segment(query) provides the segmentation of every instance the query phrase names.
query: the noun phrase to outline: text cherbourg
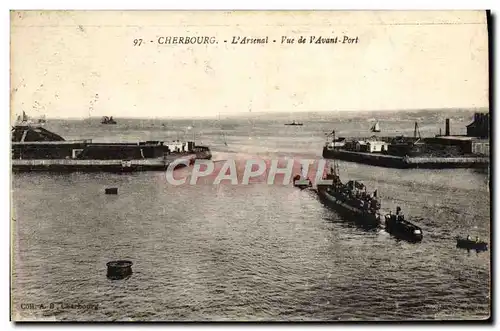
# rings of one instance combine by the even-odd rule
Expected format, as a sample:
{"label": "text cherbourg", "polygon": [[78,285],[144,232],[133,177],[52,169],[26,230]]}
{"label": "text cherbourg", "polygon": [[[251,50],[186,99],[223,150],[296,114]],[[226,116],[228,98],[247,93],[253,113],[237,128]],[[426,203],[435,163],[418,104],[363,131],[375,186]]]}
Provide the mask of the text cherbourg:
{"label": "text cherbourg", "polygon": [[[160,45],[191,44],[217,44],[221,43],[234,44],[314,44],[356,44],[360,43],[359,36],[339,35],[315,35],[311,36],[297,36],[299,37],[281,36],[272,38],[268,36],[233,36],[220,42],[215,36],[161,36],[156,38],[156,43]],[[138,39],[133,39],[134,46],[141,46],[145,44],[143,37]],[[154,42],[154,40],[150,40],[150,44]]]}

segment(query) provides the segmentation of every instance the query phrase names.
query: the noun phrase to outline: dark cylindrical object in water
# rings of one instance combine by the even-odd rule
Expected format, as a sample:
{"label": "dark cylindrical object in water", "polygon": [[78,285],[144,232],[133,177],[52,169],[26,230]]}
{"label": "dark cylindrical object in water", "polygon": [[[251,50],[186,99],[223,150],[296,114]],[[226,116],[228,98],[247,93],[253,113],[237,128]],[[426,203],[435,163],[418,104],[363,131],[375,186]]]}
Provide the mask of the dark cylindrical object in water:
{"label": "dark cylindrical object in water", "polygon": [[445,136],[449,136],[450,134],[450,119],[448,118],[446,119],[445,130]]}
{"label": "dark cylindrical object in water", "polygon": [[131,275],[132,273],[132,266],[134,264],[130,261],[126,260],[118,260],[116,261],[112,261],[107,263],[107,277],[111,279],[122,279],[127,277]]}
{"label": "dark cylindrical object in water", "polygon": [[105,190],[105,194],[116,194],[118,193],[118,189],[116,188],[106,188]]}

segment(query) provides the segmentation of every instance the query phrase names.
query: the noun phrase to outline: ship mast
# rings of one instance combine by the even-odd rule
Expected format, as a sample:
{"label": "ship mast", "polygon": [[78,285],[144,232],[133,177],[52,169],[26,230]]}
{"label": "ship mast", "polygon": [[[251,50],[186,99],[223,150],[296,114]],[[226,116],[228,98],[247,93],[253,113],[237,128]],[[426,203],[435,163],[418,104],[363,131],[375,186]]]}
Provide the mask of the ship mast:
{"label": "ship mast", "polygon": [[194,135],[196,134],[195,129],[194,119],[192,119],[192,123],[191,128],[193,136],[193,143],[195,143],[196,136]]}
{"label": "ship mast", "polygon": [[415,122],[414,133],[414,138],[417,139],[417,133],[418,135],[418,139],[421,139],[421,136],[420,131],[418,126],[418,122]]}
{"label": "ship mast", "polygon": [[[333,158],[333,162],[334,168],[333,166],[333,171],[335,175],[338,175],[338,165],[335,158]],[[335,149],[336,136],[335,135],[335,130],[332,130],[333,148]]]}
{"label": "ship mast", "polygon": [[227,146],[228,146],[225,133],[222,126],[221,117],[221,113],[219,112],[218,118],[220,129],[220,133],[223,138],[224,142],[224,145]]}

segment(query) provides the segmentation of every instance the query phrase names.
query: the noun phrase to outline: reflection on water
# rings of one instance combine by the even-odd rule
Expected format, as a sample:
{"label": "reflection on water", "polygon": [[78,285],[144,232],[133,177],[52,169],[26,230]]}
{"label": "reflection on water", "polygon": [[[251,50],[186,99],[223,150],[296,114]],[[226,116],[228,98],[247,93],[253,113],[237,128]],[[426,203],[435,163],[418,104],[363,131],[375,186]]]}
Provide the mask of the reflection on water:
{"label": "reflection on water", "polygon": [[[418,245],[396,240],[382,230],[366,230],[346,221],[320,203],[313,192],[296,190],[291,186],[256,184],[246,186],[206,185],[174,187],[168,185],[162,173],[114,174],[70,174],[57,176],[44,174],[14,174],[12,183],[13,201],[14,264],[12,293],[14,317],[66,320],[373,320],[487,318],[490,307],[490,253],[469,252],[455,248],[455,236],[471,234],[486,238],[490,237],[489,194],[486,188],[487,176],[474,170],[410,170],[388,169],[344,162],[340,164],[341,178],[362,180],[369,189],[378,189],[384,209],[394,209],[398,206],[424,230],[424,241]],[[219,137],[218,128],[205,129],[204,137],[214,149],[214,159],[287,156],[317,158],[321,155],[323,121],[320,127],[298,118],[305,126],[295,131],[273,122],[259,124],[254,130],[254,139],[248,140],[248,129],[242,123],[234,126],[241,134],[228,137],[228,148]],[[112,281],[106,278],[106,261],[125,259],[133,261],[133,274],[128,280]],[[124,127],[112,128],[130,139],[161,138],[160,123],[155,130],[130,133]],[[57,306],[53,309],[22,310],[20,304],[27,303],[45,304],[56,302],[82,305],[74,309]],[[101,128],[81,127],[81,136],[107,135]],[[119,187],[119,195],[104,195],[104,187]],[[63,125],[54,131],[67,136]],[[301,147],[293,144],[302,140]]]}

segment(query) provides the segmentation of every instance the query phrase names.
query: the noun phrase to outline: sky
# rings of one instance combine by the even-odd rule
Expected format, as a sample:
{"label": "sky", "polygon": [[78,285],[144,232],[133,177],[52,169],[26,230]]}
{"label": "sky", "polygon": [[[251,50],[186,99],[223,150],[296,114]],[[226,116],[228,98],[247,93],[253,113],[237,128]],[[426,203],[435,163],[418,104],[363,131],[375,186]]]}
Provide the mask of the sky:
{"label": "sky", "polygon": [[[23,111],[32,116],[44,115],[50,118],[81,118],[100,116],[151,118],[166,117],[203,117],[244,114],[250,112],[279,112],[379,110],[488,107],[488,45],[485,13],[481,11],[415,12],[245,12],[49,11],[11,12],[11,116]],[[169,36],[214,36],[218,44],[199,45],[159,44],[157,38]],[[231,44],[233,37],[268,37],[269,44]],[[309,44],[310,36],[353,40],[353,43]],[[280,44],[283,36],[294,39],[294,44]],[[305,45],[297,42],[301,35],[306,39]],[[141,46],[133,46],[136,39],[142,39]]]}

